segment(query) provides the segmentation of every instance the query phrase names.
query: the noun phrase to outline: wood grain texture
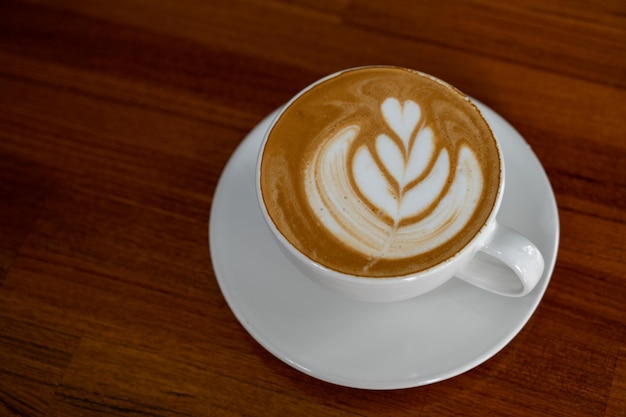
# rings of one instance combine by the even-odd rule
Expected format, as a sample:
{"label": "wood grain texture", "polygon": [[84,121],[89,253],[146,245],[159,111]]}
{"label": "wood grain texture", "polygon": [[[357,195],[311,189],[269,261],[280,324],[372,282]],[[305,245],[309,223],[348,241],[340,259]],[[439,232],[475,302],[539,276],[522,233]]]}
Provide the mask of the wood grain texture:
{"label": "wood grain texture", "polygon": [[[626,3],[618,0],[589,1],[532,0],[520,4],[487,0],[441,2],[381,1],[194,0],[26,1],[3,0],[0,11],[0,416],[265,416],[269,415],[336,416],[626,416],[626,41]],[[339,69],[366,64],[396,64],[438,75],[496,110],[520,131],[545,167],[557,197],[561,225],[560,250],[552,281],[539,308],[519,335],[495,357],[465,374],[430,386],[394,391],[366,391],[335,386],[301,374],[269,354],[246,333],[227,306],[216,283],[207,242],[207,223],[218,178],[230,156],[249,130],[308,83]]]}

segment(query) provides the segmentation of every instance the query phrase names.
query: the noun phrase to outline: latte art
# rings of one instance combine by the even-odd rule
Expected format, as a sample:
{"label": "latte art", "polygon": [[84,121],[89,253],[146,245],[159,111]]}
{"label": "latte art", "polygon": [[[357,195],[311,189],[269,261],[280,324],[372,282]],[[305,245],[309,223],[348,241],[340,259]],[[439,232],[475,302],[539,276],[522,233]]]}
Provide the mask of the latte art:
{"label": "latte art", "polygon": [[295,98],[281,113],[270,129],[262,151],[259,176],[262,202],[272,222],[289,243],[305,255],[326,268],[358,276],[375,277],[401,276],[429,268],[453,256],[472,240],[487,221],[496,202],[501,174],[499,151],[491,130],[474,105],[458,91],[443,82],[415,71],[391,67],[371,67],[346,71],[318,83]]}
{"label": "latte art", "polygon": [[358,125],[350,125],[325,140],[315,154],[306,169],[305,188],[309,204],[321,223],[338,239],[372,259],[365,269],[382,258],[393,259],[410,257],[428,252],[444,243],[458,233],[470,221],[482,192],[483,182],[480,166],[471,149],[463,145],[458,153],[458,160],[451,164],[449,151],[436,145],[432,129],[421,122],[421,108],[412,99],[401,103],[395,98],[388,98],[381,104],[381,113],[394,135],[382,133],[377,136],[373,148],[363,144],[353,151],[354,142],[361,130]]}

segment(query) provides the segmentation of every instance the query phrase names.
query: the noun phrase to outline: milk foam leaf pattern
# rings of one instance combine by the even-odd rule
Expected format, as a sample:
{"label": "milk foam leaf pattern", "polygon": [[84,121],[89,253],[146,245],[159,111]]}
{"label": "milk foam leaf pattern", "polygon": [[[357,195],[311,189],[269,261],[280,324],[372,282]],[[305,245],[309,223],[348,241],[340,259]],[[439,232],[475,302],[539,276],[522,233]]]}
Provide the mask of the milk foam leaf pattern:
{"label": "milk foam leaf pattern", "polygon": [[424,123],[422,111],[416,102],[408,100],[403,103],[394,98],[387,98],[380,106],[382,121],[390,128],[383,132],[367,132],[376,142],[367,144],[357,140],[365,134],[359,125],[349,125],[321,141],[305,171],[305,189],[312,212],[331,234],[352,249],[365,255],[371,260],[370,265],[380,259],[406,258],[430,251],[456,235],[470,220],[482,191],[482,178],[479,164],[473,152],[463,145],[455,150],[456,160],[451,164],[451,150],[437,143],[438,139],[431,127]]}
{"label": "milk foam leaf pattern", "polygon": [[[377,136],[375,150],[382,164],[376,164],[376,158],[370,154],[370,148],[363,146],[356,152],[352,169],[356,184],[361,192],[371,204],[392,219],[394,225],[398,224],[406,217],[417,216],[432,204],[433,200],[440,195],[450,173],[450,164],[448,153],[444,150],[438,155],[434,155],[435,145],[432,130],[426,126],[418,130],[421,114],[420,106],[409,99],[402,104],[396,98],[387,98],[380,107],[385,121],[395,135],[395,139],[384,133]],[[432,165],[431,160],[436,156],[436,162]],[[431,166],[429,173],[425,170]]]}
{"label": "milk foam leaf pattern", "polygon": [[368,201],[378,209],[377,215],[385,215],[393,219],[397,216],[398,210],[398,202],[396,190],[386,179],[383,172],[381,172],[376,162],[366,146],[361,146],[355,154],[353,162],[353,176],[358,188]]}
{"label": "milk foam leaf pattern", "polygon": [[435,163],[428,175],[423,180],[412,187],[407,187],[403,190],[401,202],[398,215],[398,221],[408,217],[417,216],[427,209],[434,202],[434,198],[425,198],[425,196],[433,196],[438,197],[443,190],[448,180],[450,173],[450,163],[447,151],[443,149],[439,154]]}
{"label": "milk foam leaf pattern", "polygon": [[404,186],[403,178],[404,176],[405,154],[404,149],[401,149],[395,141],[386,134],[380,134],[376,140],[376,146],[375,148],[376,152],[380,158],[384,169],[392,176],[399,188]]}

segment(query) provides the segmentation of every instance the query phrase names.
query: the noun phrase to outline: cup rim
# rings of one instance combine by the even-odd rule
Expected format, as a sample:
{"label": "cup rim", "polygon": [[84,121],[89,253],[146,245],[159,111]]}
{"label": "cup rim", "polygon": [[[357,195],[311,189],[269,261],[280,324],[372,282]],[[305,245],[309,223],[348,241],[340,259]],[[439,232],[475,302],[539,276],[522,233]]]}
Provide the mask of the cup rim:
{"label": "cup rim", "polygon": [[[506,178],[503,152],[498,138],[487,120],[471,98],[457,88],[433,75],[418,70],[392,65],[365,65],[340,70],[325,76],[309,84],[295,94],[283,105],[278,110],[264,133],[257,155],[255,167],[255,190],[259,207],[265,222],[270,229],[275,240],[300,261],[330,278],[350,283],[374,285],[389,285],[394,283],[411,282],[427,278],[446,268],[470,252],[474,251],[478,241],[482,241],[487,234],[495,228],[496,218],[500,208],[504,191]],[[498,189],[495,200],[489,215],[479,230],[463,247],[450,257],[432,266],[402,275],[394,275],[386,277],[360,276],[339,271],[324,265],[308,256],[293,245],[278,228],[270,216],[264,201],[260,185],[261,175],[261,164],[263,159],[265,147],[271,132],[277,122],[283,114],[295,101],[309,90],[326,81],[348,72],[371,68],[395,68],[409,71],[426,77],[454,91],[471,105],[485,123],[494,139],[499,161],[499,174]]]}

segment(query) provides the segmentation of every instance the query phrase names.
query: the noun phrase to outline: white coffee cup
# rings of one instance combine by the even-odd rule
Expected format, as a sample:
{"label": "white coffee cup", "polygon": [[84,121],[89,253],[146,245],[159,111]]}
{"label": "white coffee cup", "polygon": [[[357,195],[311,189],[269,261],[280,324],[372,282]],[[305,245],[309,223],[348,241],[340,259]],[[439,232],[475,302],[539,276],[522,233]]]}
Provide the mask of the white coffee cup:
{"label": "white coffee cup", "polygon": [[[265,204],[261,187],[261,167],[265,146],[272,128],[284,112],[301,96],[321,83],[337,76],[350,69],[333,74],[310,85],[299,93],[281,110],[272,123],[264,137],[257,161],[256,172],[256,190],[261,213],[274,238],[289,260],[306,276],[325,287],[345,296],[365,301],[382,302],[398,301],[415,297],[434,289],[455,276],[480,288],[502,295],[516,297],[523,296],[531,292],[540,279],[544,269],[544,259],[538,248],[524,236],[497,221],[496,217],[499,211],[506,182],[505,177],[504,160],[501,149],[496,139],[501,171],[495,202],[488,217],[476,235],[455,254],[429,268],[404,275],[372,278],[338,271],[315,261],[295,247],[281,232],[272,219]],[[427,76],[448,87],[452,88],[446,83],[433,77]]]}

